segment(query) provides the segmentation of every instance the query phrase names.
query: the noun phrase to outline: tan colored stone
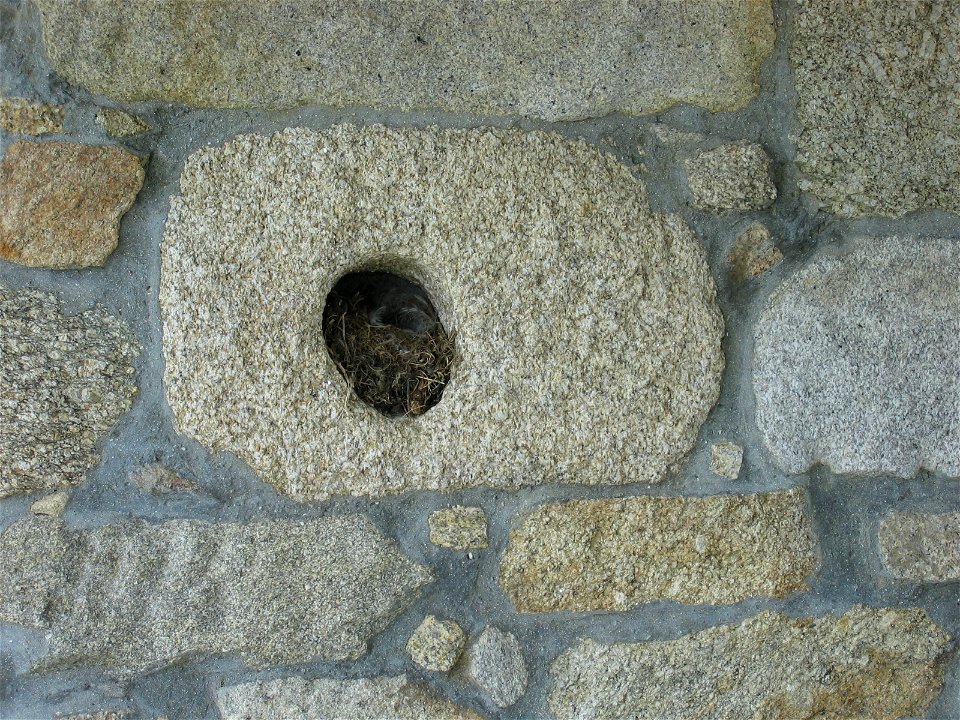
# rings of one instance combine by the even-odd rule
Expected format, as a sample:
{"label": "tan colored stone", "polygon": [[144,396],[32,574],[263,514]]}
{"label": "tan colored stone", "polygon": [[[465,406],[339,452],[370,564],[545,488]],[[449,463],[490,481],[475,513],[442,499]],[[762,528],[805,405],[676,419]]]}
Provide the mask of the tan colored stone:
{"label": "tan colored stone", "polygon": [[669,641],[608,645],[585,639],[560,656],[551,667],[553,683],[548,702],[557,720],[686,720],[694,716],[705,720],[776,719],[886,720],[922,716],[942,690],[950,637],[919,609],[877,609],[857,607],[840,616],[794,618],[766,611],[738,625],[714,627]]}
{"label": "tan colored stone", "polygon": [[129,479],[141,490],[158,496],[178,491],[194,492],[199,489],[196,483],[182,477],[173,471],[159,463],[150,463],[134,469],[129,473]]}
{"label": "tan colored stone", "polygon": [[58,517],[64,513],[68,505],[70,498],[69,492],[64,491],[58,491],[42,498],[33,503],[30,509],[34,514]]}
{"label": "tan colored stone", "polygon": [[500,584],[519,612],[611,610],[626,610],[646,602],[669,600],[695,604],[735,603],[753,596],[780,598],[808,589],[807,579],[818,565],[805,490],[799,488],[763,494],[692,497],[638,496],[620,499],[582,500],[544,505],[524,517],[512,532],[502,560]]}
{"label": "tan colored stone", "polygon": [[881,556],[886,567],[898,578],[929,582],[947,582],[960,580],[960,512],[935,514],[905,512],[893,514],[884,520],[879,529],[879,543]]}
{"label": "tan colored stone", "polygon": [[753,144],[731,144],[714,148],[685,161],[689,187],[695,207],[712,212],[743,211],[761,209],[770,205],[777,198],[777,192],[769,173],[770,158],[760,145]]}
{"label": "tan colored stone", "polygon": [[456,663],[466,643],[466,635],[457,623],[449,620],[442,621],[432,615],[428,615],[407,641],[406,648],[414,662],[427,670],[445,672],[449,671]]}
{"label": "tan colored stone", "polygon": [[62,107],[46,104],[33,102],[20,98],[0,97],[0,128],[8,132],[27,135],[39,135],[63,132],[64,111]]}
{"label": "tan colored stone", "polygon": [[458,506],[434,511],[429,517],[430,539],[433,544],[458,550],[478,549],[487,547],[487,522],[485,514],[481,507]]}
{"label": "tan colored stone", "polygon": [[120,138],[133,137],[150,131],[150,126],[137,116],[118,109],[108,108],[101,108],[98,112],[96,119],[98,126],[111,137]]}
{"label": "tan colored stone", "polygon": [[0,258],[32,267],[64,268],[102,266],[117,244],[120,219],[133,204],[144,180],[144,162],[136,156],[119,148],[94,146],[65,142],[38,143],[21,141],[10,146],[0,166]]}
{"label": "tan colored stone", "polygon": [[762,223],[757,222],[752,224],[742,233],[738,237],[729,255],[730,274],[736,282],[742,283],[749,281],[779,264],[783,259],[783,254],[771,240],[768,228]]}
{"label": "tan colored stone", "polygon": [[733,443],[725,442],[711,445],[711,469],[715,474],[732,479],[738,479],[743,459],[743,448]]}

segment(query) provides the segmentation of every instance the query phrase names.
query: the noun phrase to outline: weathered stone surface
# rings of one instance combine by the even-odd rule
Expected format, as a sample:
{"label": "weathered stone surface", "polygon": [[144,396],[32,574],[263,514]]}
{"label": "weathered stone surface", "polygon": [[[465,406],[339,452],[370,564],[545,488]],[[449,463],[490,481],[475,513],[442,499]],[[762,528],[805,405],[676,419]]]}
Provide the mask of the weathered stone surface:
{"label": "weathered stone surface", "polygon": [[743,448],[733,443],[725,442],[712,445],[711,450],[711,469],[715,474],[732,479],[738,479],[742,464],[743,456]]}
{"label": "weathered stone surface", "polygon": [[646,602],[669,599],[685,603],[735,603],[752,596],[784,597],[807,588],[807,579],[818,564],[808,513],[806,492],[799,488],[757,495],[727,495],[697,498],[638,496],[620,499],[584,500],[544,505],[524,517],[512,533],[501,563],[501,585],[520,612],[625,610]]}
{"label": "weathered stone surface", "polygon": [[20,98],[0,97],[0,129],[13,133],[28,135],[39,135],[63,132],[64,111],[62,107],[46,104],[33,102]]}
{"label": "weathered stone surface", "polygon": [[347,680],[319,679],[309,680],[299,677],[283,678],[267,682],[241,684],[220,689],[217,694],[217,702],[222,720],[250,720],[256,718],[282,718],[292,720],[481,720],[481,715],[456,705],[427,688],[410,682],[405,675]]}
{"label": "weathered stone surface", "polygon": [[120,110],[111,108],[101,108],[98,112],[96,120],[98,126],[111,137],[120,138],[132,137],[146,133],[152,128],[137,116]]}
{"label": "weathered stone surface", "polygon": [[770,232],[764,224],[758,222],[752,224],[741,234],[737,238],[729,256],[730,275],[738,283],[746,282],[775,267],[783,260],[783,254],[770,238]]}
{"label": "weathered stone surface", "polygon": [[[0,619],[50,628],[49,655],[40,661],[41,670],[78,666],[104,666],[124,674],[159,667],[184,658],[236,654],[251,666],[303,662],[316,658],[331,660],[354,659],[365,653],[367,640],[385,627],[409,603],[419,587],[431,579],[429,570],[408,560],[361,515],[303,521],[264,521],[246,525],[177,520],[157,525],[133,522],[83,531],[69,531],[60,521],[32,517],[17,522],[0,537],[0,546],[14,562],[3,566]],[[27,599],[16,588],[31,588]]]}
{"label": "weathered stone surface", "polygon": [[713,212],[754,210],[769,206],[777,197],[776,189],[769,175],[770,158],[759,144],[732,144],[718,147],[685,161],[689,187],[695,207]]}
{"label": "weathered stone surface", "polygon": [[801,127],[797,140],[797,161],[806,178],[800,186],[822,200],[830,211],[844,216],[879,215],[898,216],[927,207],[960,213],[960,114],[956,105],[960,87],[960,5],[955,2],[920,3],[895,0],[854,0],[839,3],[826,0],[800,0],[794,22],[796,34],[790,53],[798,96],[798,114]]}
{"label": "weathered stone surface", "polygon": [[445,621],[438,620],[435,616],[428,615],[407,641],[406,648],[414,662],[428,670],[444,672],[449,671],[456,663],[466,642],[466,635],[457,623],[449,620]]}
{"label": "weathered stone surface", "polygon": [[460,550],[477,549],[486,548],[488,544],[487,537],[487,518],[482,508],[463,506],[458,505],[433,512],[429,517],[430,540],[434,545]]}
{"label": "weathered stone surface", "polygon": [[757,402],[756,421],[775,462],[787,472],[798,473],[821,461],[837,473],[886,473],[909,478],[921,467],[960,477],[960,423],[950,421],[960,415],[960,241],[889,238],[853,240],[843,249],[826,249],[771,296],[756,326],[753,386]]}
{"label": "weathered stone surface", "polygon": [[131,362],[139,351],[122,323],[98,308],[78,314],[66,314],[55,297],[38,291],[0,289],[0,497],[77,485],[99,458],[96,445],[127,409],[136,390]]}
{"label": "weathered stone surface", "polygon": [[528,681],[528,674],[522,650],[516,637],[511,633],[502,631],[494,627],[487,627],[470,649],[468,655],[467,672],[469,676],[491,699],[499,707],[504,708],[515,704],[526,692]]}
{"label": "weathered stone surface", "polygon": [[630,718],[637,720],[686,720],[694,709],[697,717],[710,719],[769,718],[859,718],[879,720],[921,716],[942,690],[949,636],[929,620],[922,609],[875,609],[856,607],[840,617],[793,618],[768,611],[738,625],[710,628],[672,641],[605,645],[586,639],[560,656],[552,665],[553,685],[548,702],[557,720]]}
{"label": "weathered stone surface", "polygon": [[774,32],[770,0],[714,0],[693,4],[652,0],[471,5],[425,0],[370,5],[319,0],[289,2],[284,13],[263,13],[259,0],[224,0],[186,5],[165,0],[101,0],[80,4],[70,0],[39,0],[45,43],[54,68],[70,81],[122,101],[156,99],[202,106],[283,108],[307,104],[442,109],[480,114],[513,114],[568,120],[617,112],[651,113],[685,101],[714,110],[743,108],[757,93],[759,66],[773,48]]}
{"label": "weathered stone surface", "polygon": [[65,491],[58,491],[42,498],[33,503],[30,509],[34,514],[58,517],[64,513],[69,503],[70,495]]}
{"label": "weathered stone surface", "polygon": [[33,267],[63,268],[101,266],[117,245],[120,219],[133,204],[144,180],[143,160],[117,147],[101,147],[65,142],[38,143],[22,141],[10,146],[0,166],[0,258]]}
{"label": "weathered stone surface", "polygon": [[[178,427],[212,448],[234,451],[279,490],[298,499],[487,485],[513,487],[532,482],[626,483],[659,481],[693,446],[698,428],[718,395],[723,327],[701,246],[679,218],[651,213],[642,186],[611,156],[551,133],[488,129],[452,130],[339,126],[323,132],[294,128],[269,137],[241,136],[222,147],[204,148],[187,160],[162,243],[161,297],[167,393]],[[340,275],[358,268],[392,270],[408,276],[429,292],[447,330],[456,334],[457,359],[441,402],[419,418],[386,418],[353,397],[327,352],[320,326],[326,295]]]}
{"label": "weathered stone surface", "polygon": [[196,483],[180,476],[170,469],[158,463],[150,463],[131,470],[128,479],[142,491],[158,496],[180,491],[194,492],[199,489]]}
{"label": "weathered stone surface", "polygon": [[943,582],[960,580],[960,513],[931,514],[903,512],[893,514],[882,522],[879,531],[879,543],[881,556],[885,565],[896,577],[929,582]]}

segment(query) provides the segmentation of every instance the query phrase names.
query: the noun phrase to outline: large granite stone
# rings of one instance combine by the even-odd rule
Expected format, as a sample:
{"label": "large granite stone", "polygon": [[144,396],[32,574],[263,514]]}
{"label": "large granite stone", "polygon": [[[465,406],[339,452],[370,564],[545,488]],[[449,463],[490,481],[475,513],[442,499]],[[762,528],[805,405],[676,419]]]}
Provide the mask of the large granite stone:
{"label": "large granite stone", "polygon": [[683,720],[694,717],[712,720],[748,718],[868,718],[878,720],[921,716],[942,690],[950,638],[919,609],[874,609],[858,607],[839,617],[794,618],[766,611],[739,625],[714,627],[670,641],[607,645],[585,639],[563,654],[552,665],[553,686],[548,700],[556,720],[609,720],[615,718],[638,720]]}
{"label": "large granite stone", "polygon": [[787,472],[798,473],[821,461],[837,473],[886,473],[911,478],[921,467],[953,476],[960,475],[960,353],[960,242],[954,240],[856,239],[843,248],[826,249],[779,288],[768,301],[757,324],[753,379],[758,427],[776,463]]}
{"label": "large granite stone", "polygon": [[501,586],[520,612],[626,610],[643,603],[666,599],[695,604],[735,603],[752,596],[782,597],[807,589],[807,578],[818,565],[804,490],[796,489],[765,494],[701,497],[663,497],[641,496],[620,499],[582,500],[544,505],[524,517],[512,533],[501,563]]}
{"label": "large granite stone", "polygon": [[310,680],[298,677],[283,678],[266,682],[255,682],[226,687],[219,690],[216,698],[221,717],[225,720],[247,720],[255,718],[282,718],[292,720],[481,720],[481,715],[457,705],[424,686],[410,682],[405,675],[348,680],[320,679]]}
{"label": "large granite stone", "polygon": [[0,497],[77,485],[84,479],[86,471],[99,460],[98,443],[130,406],[135,390],[132,361],[139,351],[123,323],[98,308],[77,314],[66,313],[57,299],[43,292],[0,288]]}
{"label": "large granite stone", "polygon": [[892,514],[881,523],[878,538],[881,557],[888,570],[898,578],[927,582],[947,582],[960,580],[960,512],[942,514],[904,512]]}
{"label": "large granite stone", "polygon": [[[167,395],[179,429],[216,450],[232,450],[281,491],[303,501],[339,494],[376,495],[413,489],[448,489],[486,484],[502,487],[551,482],[606,483],[657,482],[688,453],[720,387],[723,324],[701,246],[681,220],[651,212],[642,187],[615,158],[556,134],[488,129],[452,130],[338,126],[326,131],[291,129],[269,137],[241,136],[220,147],[203,148],[187,160],[162,243],[161,301]],[[386,418],[354,398],[329,355],[320,329],[325,299],[339,277],[358,268],[392,270],[417,281],[431,296],[443,323],[455,337],[457,357],[440,403],[419,417]]]}
{"label": "large granite stone", "polygon": [[187,659],[235,654],[252,666],[324,660],[355,659],[366,652],[368,639],[381,631],[415,596],[419,587],[432,579],[429,570],[409,560],[363,516],[355,515],[304,521],[265,521],[248,524],[218,524],[195,520],[177,520],[155,525],[135,521],[83,531],[68,530],[60,521],[33,517],[18,521],[0,537],[4,560],[0,567],[0,620],[50,629],[49,654],[38,662],[38,670],[101,666],[126,675]]}
{"label": "large granite stone", "polygon": [[615,0],[518,3],[451,3],[444,0],[415,0],[387,3],[345,3],[334,0],[294,0],[284,3],[283,11],[265,12],[261,0],[213,0],[189,4],[170,0],[87,0],[38,0],[47,52],[55,69],[69,81],[120,101],[155,99],[201,106],[283,108],[309,104],[402,108],[434,108],[479,114],[525,115],[568,120],[617,112],[650,113],[687,101],[716,111],[743,108],[757,93],[759,67],[774,45],[773,17],[769,0],[708,0],[696,3]]}
{"label": "large granite stone", "polygon": [[800,129],[797,139],[797,161],[805,177],[800,186],[820,199],[831,212],[846,216],[874,215],[899,216],[925,207],[960,213],[960,113],[956,107],[960,88],[960,4],[953,2],[904,2],[900,0],[800,0],[797,5],[790,56],[797,88]]}
{"label": "large granite stone", "polygon": [[39,135],[63,132],[64,109],[59,106],[42,103],[33,102],[23,98],[0,97],[0,129],[12,133],[30,135]]}
{"label": "large granite stone", "polygon": [[144,180],[144,161],[127,151],[116,147],[103,147],[64,142],[41,143],[22,141],[10,145],[0,165],[0,258],[32,267],[63,268],[102,266],[118,244],[120,219],[133,204]]}

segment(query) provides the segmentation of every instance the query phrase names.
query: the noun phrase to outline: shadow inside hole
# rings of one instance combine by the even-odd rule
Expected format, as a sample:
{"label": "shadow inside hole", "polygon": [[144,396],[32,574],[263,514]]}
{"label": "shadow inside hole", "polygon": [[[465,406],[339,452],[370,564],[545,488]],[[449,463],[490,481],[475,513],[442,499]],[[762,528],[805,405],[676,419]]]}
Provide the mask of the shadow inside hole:
{"label": "shadow inside hole", "polygon": [[336,366],[359,398],[386,416],[421,415],[439,402],[449,377],[454,355],[453,341],[446,332],[426,291],[415,283],[389,272],[354,272],[343,276],[328,294],[323,316],[323,332],[328,351]]}

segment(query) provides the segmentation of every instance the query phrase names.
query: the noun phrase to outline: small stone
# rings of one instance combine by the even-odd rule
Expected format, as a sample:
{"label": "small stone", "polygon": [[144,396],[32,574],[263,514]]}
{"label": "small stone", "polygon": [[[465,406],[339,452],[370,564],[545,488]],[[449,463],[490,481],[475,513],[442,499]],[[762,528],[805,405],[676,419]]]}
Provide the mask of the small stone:
{"label": "small stone", "polygon": [[411,682],[405,675],[342,680],[290,677],[264,682],[252,682],[222,688],[215,694],[221,720],[248,720],[260,718],[281,718],[285,720],[483,720],[481,715],[455,704],[425,686]]}
{"label": "small stone", "polygon": [[433,544],[443,547],[462,550],[488,547],[486,515],[481,507],[454,506],[433,512],[429,517],[430,539]]}
{"label": "small stone", "polygon": [[42,498],[33,503],[30,509],[34,514],[54,517],[58,517],[64,513],[71,497],[67,491],[58,491]]}
{"label": "small stone", "polygon": [[777,198],[777,192],[769,173],[770,158],[761,146],[754,144],[731,144],[718,147],[685,161],[689,187],[695,207],[713,212],[758,210],[769,206]]}
{"label": "small stone", "polygon": [[139,117],[121,110],[110,108],[101,108],[98,112],[96,119],[97,125],[110,136],[116,138],[123,138],[137,136],[150,131],[151,127]]}
{"label": "small stone", "polygon": [[64,111],[62,107],[46,104],[33,102],[20,98],[0,97],[0,129],[13,133],[36,136],[46,134],[63,132]]}
{"label": "small stone", "polygon": [[512,532],[500,566],[500,584],[519,612],[626,610],[647,602],[670,600],[693,604],[730,604],[755,596],[781,598],[808,588],[808,579],[818,564],[805,490],[798,488],[762,494],[679,497],[637,496],[619,499],[579,500],[544,505],[525,516]]}
{"label": "small stone", "polygon": [[61,489],[79,484],[99,458],[97,445],[128,409],[136,392],[132,361],[139,351],[123,323],[98,308],[77,314],[64,312],[55,296],[32,290],[10,290],[0,287],[0,498],[19,493]]}
{"label": "small stone", "polygon": [[557,658],[551,668],[553,682],[548,702],[557,720],[631,717],[636,720],[683,720],[690,717],[729,718],[865,718],[885,720],[922,716],[943,689],[950,637],[920,609],[877,609],[856,607],[842,616],[795,618],[767,611],[738,625],[716,626],[669,641],[615,644],[583,640]]}
{"label": "small stone", "polygon": [[133,204],[144,180],[144,161],[121,148],[95,146],[64,142],[41,143],[21,141],[10,146],[0,165],[0,258],[32,267],[67,268],[102,266],[117,245],[120,219]]}
{"label": "small stone", "polygon": [[135,469],[129,473],[129,480],[142,491],[159,496],[179,491],[190,492],[196,492],[199,488],[197,484],[190,480],[186,479],[159,463],[150,463]]}
{"label": "small stone", "polygon": [[466,641],[466,635],[457,623],[448,620],[443,622],[434,616],[428,615],[407,641],[406,648],[414,662],[428,670],[443,672],[449,671],[456,663],[461,654]]}
{"label": "small stone", "polygon": [[472,645],[468,654],[467,672],[470,678],[489,696],[497,707],[506,708],[516,703],[526,692],[528,680],[528,672],[520,644],[514,635],[491,626],[483,631],[477,641]]}
{"label": "small stone", "polygon": [[56,720],[127,720],[131,717],[130,713],[124,710],[103,710],[99,711],[62,715],[60,714],[54,716]]}
{"label": "small stone", "polygon": [[879,543],[882,560],[890,572],[898,578],[926,582],[947,582],[960,580],[960,512],[941,514],[929,514],[904,512],[893,514],[883,521],[879,530]]}
{"label": "small stone", "polygon": [[741,467],[743,458],[743,448],[733,443],[725,442],[713,444],[711,450],[711,469],[715,474],[735,480],[739,477]]}
{"label": "small stone", "polygon": [[757,222],[752,224],[742,233],[738,237],[730,253],[729,259],[730,273],[733,279],[739,283],[747,282],[778,265],[783,259],[783,254],[779,249],[770,239],[770,233],[767,227],[762,223]]}

